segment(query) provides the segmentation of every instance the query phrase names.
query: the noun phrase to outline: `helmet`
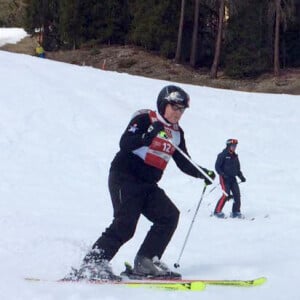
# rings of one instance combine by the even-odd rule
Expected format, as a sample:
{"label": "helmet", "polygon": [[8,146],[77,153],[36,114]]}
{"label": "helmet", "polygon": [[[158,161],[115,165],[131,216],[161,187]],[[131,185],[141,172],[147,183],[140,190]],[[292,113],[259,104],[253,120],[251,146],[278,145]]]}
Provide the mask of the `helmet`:
{"label": "helmet", "polygon": [[178,104],[182,105],[186,108],[190,107],[189,106],[190,98],[189,96],[184,90],[177,86],[171,85],[164,87],[160,92],[157,99],[157,107],[159,114],[163,116],[165,112],[166,105],[169,104]]}
{"label": "helmet", "polygon": [[238,140],[236,139],[231,139],[233,138],[229,139],[226,141],[226,144],[227,146],[236,145],[238,144]]}

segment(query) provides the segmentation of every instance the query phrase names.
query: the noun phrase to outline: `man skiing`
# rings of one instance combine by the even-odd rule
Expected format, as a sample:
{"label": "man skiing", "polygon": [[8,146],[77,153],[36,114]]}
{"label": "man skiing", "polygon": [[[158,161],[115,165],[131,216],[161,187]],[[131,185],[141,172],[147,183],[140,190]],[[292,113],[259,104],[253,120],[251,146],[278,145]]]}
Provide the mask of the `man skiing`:
{"label": "man skiing", "polygon": [[[147,110],[142,110],[135,113],[120,140],[120,149],[111,163],[108,184],[114,211],[113,220],[111,224],[93,245],[92,250],[87,253],[79,270],[75,270],[68,277],[72,280],[86,279],[109,280],[120,280],[120,277],[113,273],[109,263],[123,244],[133,237],[138,220],[141,214],[153,223],[136,255],[132,272],[136,276],[157,278],[181,278],[180,274],[173,272],[164,264],[160,260],[177,226],[179,215],[179,211],[166,194],[157,184],[161,178],[171,156],[181,171],[193,177],[204,179],[206,185],[211,183],[204,175],[176,150],[174,144],[187,154],[183,130],[178,123],[184,112],[189,106],[189,95],[183,90],[176,86],[170,85],[163,88],[157,98],[157,111]],[[214,172],[203,168],[201,169],[213,180],[215,176]]]}
{"label": "man skiing", "polygon": [[234,218],[244,218],[240,211],[241,202],[240,199],[240,190],[236,178],[237,175],[243,182],[247,181],[240,169],[240,164],[238,156],[235,151],[238,143],[238,139],[228,139],[226,142],[226,147],[218,156],[215,164],[215,168],[220,177],[220,182],[222,190],[226,192],[229,196],[226,196],[224,193],[219,200],[216,206],[214,211],[214,215],[219,218],[225,218],[225,215],[222,211],[226,201],[230,199],[230,192],[232,192],[232,196],[234,201],[232,208],[231,217]]}

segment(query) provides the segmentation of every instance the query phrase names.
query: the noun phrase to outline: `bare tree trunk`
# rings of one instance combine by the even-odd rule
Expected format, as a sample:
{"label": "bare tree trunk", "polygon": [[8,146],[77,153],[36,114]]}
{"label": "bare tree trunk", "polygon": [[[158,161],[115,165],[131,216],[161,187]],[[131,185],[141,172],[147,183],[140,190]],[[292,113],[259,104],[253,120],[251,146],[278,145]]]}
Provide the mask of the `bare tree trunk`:
{"label": "bare tree trunk", "polygon": [[281,0],[275,0],[276,17],[275,22],[275,30],[274,49],[274,74],[275,76],[279,76],[280,74],[280,62],[279,58],[280,44],[280,24],[281,18],[280,14],[281,6]]}
{"label": "bare tree trunk", "polygon": [[218,31],[217,36],[215,48],[214,58],[213,63],[211,68],[211,72],[210,74],[211,78],[216,78],[217,76],[217,72],[219,64],[221,51],[222,40],[223,26],[225,10],[225,0],[220,0],[219,15]]}
{"label": "bare tree trunk", "polygon": [[196,54],[198,39],[198,34],[199,18],[199,14],[200,0],[195,0],[195,4],[194,21],[193,28],[192,43],[190,59],[190,65],[193,67],[195,67],[196,63]]}
{"label": "bare tree trunk", "polygon": [[177,63],[179,62],[181,57],[182,41],[183,23],[184,23],[185,5],[185,0],[182,0],[181,3],[181,7],[180,20],[178,34],[177,47],[176,51],[175,60]]}

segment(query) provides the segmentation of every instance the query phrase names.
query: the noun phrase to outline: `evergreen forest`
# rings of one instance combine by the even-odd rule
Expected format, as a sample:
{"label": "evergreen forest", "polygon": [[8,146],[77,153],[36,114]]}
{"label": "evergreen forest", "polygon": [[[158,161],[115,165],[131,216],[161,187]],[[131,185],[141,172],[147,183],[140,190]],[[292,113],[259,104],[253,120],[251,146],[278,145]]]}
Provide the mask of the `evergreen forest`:
{"label": "evergreen forest", "polygon": [[195,68],[207,67],[212,78],[216,78],[218,69],[222,68],[227,76],[239,78],[255,77],[265,72],[273,71],[275,76],[280,75],[281,70],[285,68],[300,68],[300,0],[140,0],[30,0],[8,1],[0,0],[1,6],[10,4],[10,9],[22,16],[14,19],[13,14],[10,19],[0,14],[0,26],[22,25],[30,34],[39,33],[41,43],[46,51],[54,51],[60,49],[77,49],[87,44],[92,45],[133,45],[141,47],[148,51],[153,51],[177,63],[188,64]]}

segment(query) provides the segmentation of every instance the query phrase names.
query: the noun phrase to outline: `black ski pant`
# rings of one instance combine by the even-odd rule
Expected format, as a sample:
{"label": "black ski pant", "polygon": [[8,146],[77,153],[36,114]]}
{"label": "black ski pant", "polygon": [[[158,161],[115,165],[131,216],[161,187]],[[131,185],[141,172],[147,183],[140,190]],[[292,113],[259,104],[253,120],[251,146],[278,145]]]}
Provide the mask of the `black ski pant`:
{"label": "black ski pant", "polygon": [[123,244],[132,238],[135,232],[138,221],[141,214],[153,223],[142,244],[137,254],[151,258],[155,256],[161,257],[165,250],[177,226],[179,215],[179,211],[161,188],[155,183],[146,183],[138,180],[127,174],[122,174],[111,171],[109,177],[109,188],[114,211],[113,220],[111,224],[93,246],[93,249],[98,249],[101,254],[101,258],[111,260]]}
{"label": "black ski pant", "polygon": [[[232,195],[234,202],[233,201],[232,211],[233,213],[238,212],[240,212],[241,201],[240,198],[240,191],[239,186],[235,177],[228,177],[224,178],[223,176],[220,176],[220,183],[222,188],[228,195]],[[222,210],[227,200],[229,200],[229,198],[225,195],[223,193],[217,204],[215,208],[215,213],[220,213]]]}

